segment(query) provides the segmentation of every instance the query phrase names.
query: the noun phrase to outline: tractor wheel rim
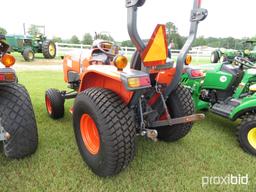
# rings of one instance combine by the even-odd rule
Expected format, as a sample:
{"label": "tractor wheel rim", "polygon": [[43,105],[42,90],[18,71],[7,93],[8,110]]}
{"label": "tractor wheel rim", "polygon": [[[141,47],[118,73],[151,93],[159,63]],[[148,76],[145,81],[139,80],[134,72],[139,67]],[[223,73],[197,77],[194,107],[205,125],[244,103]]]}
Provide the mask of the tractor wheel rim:
{"label": "tractor wheel rim", "polygon": [[212,63],[214,60],[214,55],[212,53],[211,58]]}
{"label": "tractor wheel rim", "polygon": [[82,137],[83,142],[88,151],[93,155],[95,155],[99,152],[100,146],[100,139],[98,130],[94,121],[88,114],[83,114],[80,120],[80,129]]}
{"label": "tractor wheel rim", "polygon": [[46,103],[46,107],[49,114],[52,114],[52,109],[51,102],[48,96],[46,96],[45,99]]}
{"label": "tractor wheel rim", "polygon": [[28,56],[31,61],[33,58],[33,53],[31,52],[29,52]]}
{"label": "tractor wheel rim", "polygon": [[256,128],[252,128],[249,132],[247,136],[249,143],[255,150],[256,148]]}
{"label": "tractor wheel rim", "polygon": [[49,47],[49,52],[52,57],[55,53],[55,46],[52,44],[50,44]]}

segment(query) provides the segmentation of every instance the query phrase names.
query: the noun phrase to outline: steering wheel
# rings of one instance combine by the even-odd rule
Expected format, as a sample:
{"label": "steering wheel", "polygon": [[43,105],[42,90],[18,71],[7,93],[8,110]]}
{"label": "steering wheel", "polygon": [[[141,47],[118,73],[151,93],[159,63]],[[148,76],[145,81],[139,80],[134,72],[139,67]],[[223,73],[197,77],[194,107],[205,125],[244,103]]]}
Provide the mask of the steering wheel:
{"label": "steering wheel", "polygon": [[243,66],[245,66],[249,68],[256,68],[255,64],[249,60],[249,59],[237,56],[234,58],[234,60],[235,62],[240,64],[241,68]]}
{"label": "steering wheel", "polygon": [[[107,55],[111,57],[112,57],[116,56],[118,52],[121,48],[117,45],[116,46],[113,42],[107,41],[99,41],[96,45],[98,49]],[[107,50],[109,51],[106,51]]]}

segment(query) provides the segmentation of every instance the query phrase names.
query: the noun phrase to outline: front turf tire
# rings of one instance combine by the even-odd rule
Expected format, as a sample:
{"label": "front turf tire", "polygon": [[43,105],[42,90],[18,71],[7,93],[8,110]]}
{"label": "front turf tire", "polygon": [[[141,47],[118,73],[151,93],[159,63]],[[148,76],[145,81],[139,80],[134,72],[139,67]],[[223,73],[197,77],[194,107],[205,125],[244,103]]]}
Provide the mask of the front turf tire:
{"label": "front turf tire", "polygon": [[[73,125],[77,143],[80,153],[84,160],[94,173],[103,177],[116,175],[123,169],[133,160],[135,152],[135,139],[136,131],[134,117],[132,112],[115,93],[105,89],[97,88],[91,88],[79,93],[75,100],[73,115]],[[90,131],[94,134],[93,138],[98,137],[99,142],[92,142],[92,148],[87,147],[83,136],[84,134],[82,126],[84,116],[95,124],[96,131]]]}
{"label": "front turf tire", "polygon": [[64,115],[65,110],[64,107],[65,100],[63,96],[62,96],[60,91],[56,89],[48,89],[45,93],[45,99],[46,109],[49,116],[53,119],[58,119],[63,117]]}
{"label": "front turf tire", "polygon": [[220,59],[218,52],[219,51],[213,51],[211,54],[211,60],[210,58],[211,62],[212,63],[217,63]]}
{"label": "front turf tire", "polygon": [[36,151],[38,143],[38,137],[36,121],[31,101],[27,91],[23,85],[17,84],[9,84],[5,85],[0,85],[0,111],[1,123],[6,132],[10,133],[10,138],[4,142],[3,146],[5,155],[10,158],[15,158],[19,159],[32,154]]}
{"label": "front turf tire", "polygon": [[34,57],[34,53],[32,49],[28,47],[26,48],[25,48],[22,54],[23,57],[25,61],[29,61],[27,62],[33,61],[35,56]]}
{"label": "front turf tire", "polygon": [[[194,104],[189,89],[185,88],[183,85],[179,84],[176,89],[170,95],[167,100],[167,105],[171,118],[175,118],[182,117],[194,114],[195,110],[194,108]],[[158,139],[163,141],[170,142],[178,140],[182,138],[187,135],[187,133],[191,130],[193,123],[188,123],[180,124],[169,126],[165,126],[157,128],[158,134]]]}
{"label": "front turf tire", "polygon": [[241,124],[237,127],[237,131],[236,133],[238,141],[241,147],[244,151],[253,155],[256,155],[256,116],[253,114],[249,114],[251,115],[246,115],[242,120]]}

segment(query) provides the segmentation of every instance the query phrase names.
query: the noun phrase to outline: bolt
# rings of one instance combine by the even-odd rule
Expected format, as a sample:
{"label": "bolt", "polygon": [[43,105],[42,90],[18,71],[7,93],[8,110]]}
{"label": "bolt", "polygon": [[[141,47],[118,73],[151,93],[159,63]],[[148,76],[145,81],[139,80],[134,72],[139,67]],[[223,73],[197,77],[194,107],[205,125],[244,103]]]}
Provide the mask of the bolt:
{"label": "bolt", "polygon": [[7,132],[4,134],[4,138],[7,140],[9,140],[11,137],[11,135]]}
{"label": "bolt", "polygon": [[158,132],[155,130],[147,130],[147,137],[152,140],[156,142],[157,140]]}

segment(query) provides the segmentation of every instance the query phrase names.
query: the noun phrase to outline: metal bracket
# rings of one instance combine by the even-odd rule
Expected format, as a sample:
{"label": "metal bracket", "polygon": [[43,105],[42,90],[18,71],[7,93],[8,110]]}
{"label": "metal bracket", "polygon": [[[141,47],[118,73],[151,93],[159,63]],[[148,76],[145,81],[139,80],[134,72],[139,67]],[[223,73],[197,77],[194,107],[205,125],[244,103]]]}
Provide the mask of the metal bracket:
{"label": "metal bracket", "polygon": [[200,9],[195,9],[191,11],[191,17],[190,21],[192,22],[196,22],[203,21],[208,15],[208,11],[207,9],[199,8]]}
{"label": "metal bracket", "polygon": [[0,141],[2,141],[6,140],[5,136],[6,132],[3,127],[1,122],[2,120],[0,117]]}
{"label": "metal bracket", "polygon": [[192,115],[183,117],[176,118],[169,120],[165,120],[153,122],[153,123],[148,126],[153,128],[155,127],[170,126],[178,124],[182,124],[192,122],[201,120],[205,118],[205,115],[203,114],[196,114]]}
{"label": "metal bracket", "polygon": [[140,121],[140,129],[141,135],[145,134],[145,126],[146,128],[143,115],[142,103],[142,99],[144,96],[145,95],[141,95],[141,97],[139,99],[139,105],[140,119],[141,123]]}
{"label": "metal bracket", "polygon": [[131,7],[136,6],[138,7],[143,5],[145,2],[145,0],[126,0],[126,6],[127,8]]}

